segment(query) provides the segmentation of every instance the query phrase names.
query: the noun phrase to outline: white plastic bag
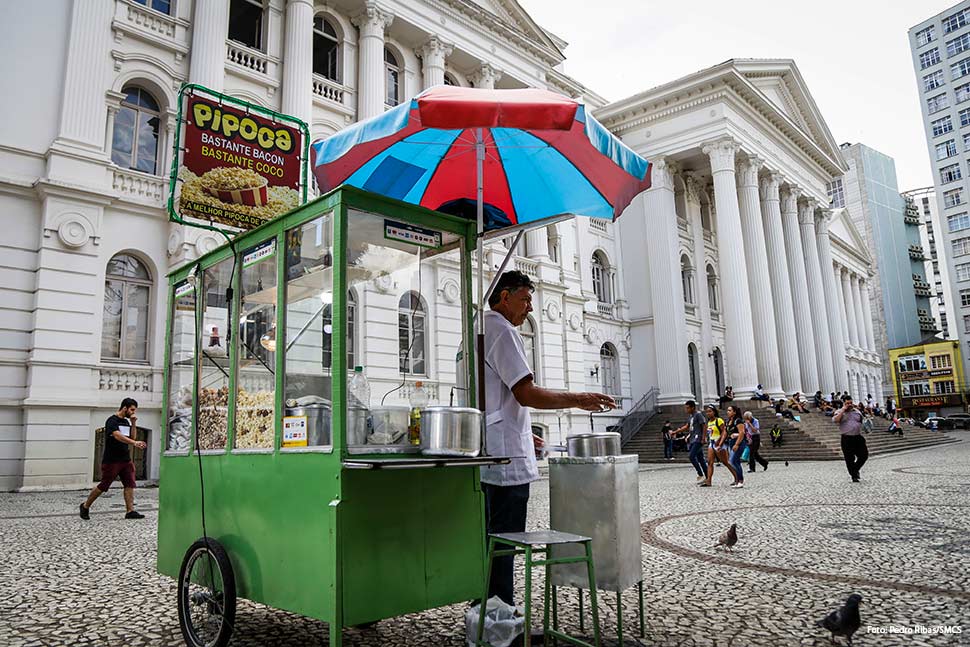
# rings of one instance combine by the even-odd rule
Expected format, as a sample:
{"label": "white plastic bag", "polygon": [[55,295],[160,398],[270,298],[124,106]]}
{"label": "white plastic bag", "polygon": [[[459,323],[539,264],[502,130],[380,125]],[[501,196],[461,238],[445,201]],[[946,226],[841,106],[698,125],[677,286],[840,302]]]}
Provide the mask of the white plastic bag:
{"label": "white plastic bag", "polygon": [[[500,597],[494,596],[486,601],[483,640],[493,647],[508,647],[516,637],[523,633],[525,621],[522,609],[506,604]],[[467,646],[474,647],[477,636],[480,614],[480,604],[466,611],[465,619]]]}

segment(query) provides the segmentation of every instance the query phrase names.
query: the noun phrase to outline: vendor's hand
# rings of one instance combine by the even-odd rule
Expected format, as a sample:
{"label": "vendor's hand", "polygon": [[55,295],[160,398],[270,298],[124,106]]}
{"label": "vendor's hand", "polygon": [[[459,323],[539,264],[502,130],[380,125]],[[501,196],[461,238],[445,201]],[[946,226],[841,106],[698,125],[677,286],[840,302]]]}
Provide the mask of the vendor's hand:
{"label": "vendor's hand", "polygon": [[544,448],[546,443],[545,443],[544,439],[539,436],[535,434],[532,434],[533,441],[534,447],[537,450]]}
{"label": "vendor's hand", "polygon": [[577,402],[575,406],[586,411],[595,412],[602,412],[616,409],[617,405],[613,398],[605,394],[588,392],[586,393],[579,393],[575,394]]}
{"label": "vendor's hand", "polygon": [[135,447],[143,450],[147,448],[147,443],[143,441],[135,441],[134,444]]}

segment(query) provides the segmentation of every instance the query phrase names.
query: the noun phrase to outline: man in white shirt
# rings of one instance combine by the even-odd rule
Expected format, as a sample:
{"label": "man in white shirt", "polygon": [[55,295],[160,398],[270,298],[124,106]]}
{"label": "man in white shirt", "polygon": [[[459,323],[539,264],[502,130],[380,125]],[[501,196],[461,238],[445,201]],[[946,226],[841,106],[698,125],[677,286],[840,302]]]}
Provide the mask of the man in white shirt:
{"label": "man in white shirt", "polygon": [[[486,527],[489,534],[525,531],[529,485],[539,477],[535,452],[544,442],[532,434],[529,408],[548,409],[580,408],[584,410],[598,412],[616,408],[616,402],[607,395],[596,393],[575,393],[551,391],[536,386],[517,327],[524,322],[531,311],[534,286],[529,277],[517,270],[502,274],[489,299],[490,311],[485,314],[485,354],[486,445],[489,455],[513,457],[509,464],[482,468],[481,477],[486,503]],[[513,604],[513,557],[499,557],[494,560],[488,596],[497,595],[509,604]]]}

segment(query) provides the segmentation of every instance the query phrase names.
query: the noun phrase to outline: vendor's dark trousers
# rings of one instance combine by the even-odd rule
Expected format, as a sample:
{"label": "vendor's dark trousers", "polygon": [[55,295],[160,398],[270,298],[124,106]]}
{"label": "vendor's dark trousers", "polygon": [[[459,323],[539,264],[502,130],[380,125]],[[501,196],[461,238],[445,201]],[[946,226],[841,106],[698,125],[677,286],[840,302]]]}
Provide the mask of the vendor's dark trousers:
{"label": "vendor's dark trousers", "polygon": [[862,467],[868,459],[868,452],[866,440],[862,435],[841,435],[841,447],[848,472],[853,479],[859,478]]}
{"label": "vendor's dark trousers", "polygon": [[755,434],[751,436],[749,448],[749,459],[748,463],[750,471],[754,471],[756,462],[760,464],[765,468],[768,466],[768,461],[760,455],[759,451],[761,440],[761,434]]}
{"label": "vendor's dark trousers", "polygon": [[[529,484],[510,486],[500,486],[482,483],[486,506],[486,529],[489,534],[519,532],[524,532],[526,527],[527,507],[529,496]],[[514,556],[504,556],[494,558],[489,586],[489,597],[498,596],[508,604],[514,605],[514,574]]]}
{"label": "vendor's dark trousers", "polygon": [[689,447],[689,458],[692,465],[694,466],[698,476],[706,476],[707,464],[703,452],[703,445],[699,442],[692,442]]}

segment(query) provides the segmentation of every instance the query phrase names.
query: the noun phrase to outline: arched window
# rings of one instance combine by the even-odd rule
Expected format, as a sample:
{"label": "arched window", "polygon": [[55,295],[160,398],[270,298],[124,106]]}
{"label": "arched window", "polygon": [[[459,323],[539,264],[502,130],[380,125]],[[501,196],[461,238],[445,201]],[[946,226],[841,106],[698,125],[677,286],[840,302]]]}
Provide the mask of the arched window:
{"label": "arched window", "polygon": [[228,28],[228,38],[251,48],[258,50],[263,50],[263,26],[264,8],[261,0],[230,0]]}
{"label": "arched window", "polygon": [[400,101],[400,83],[401,69],[397,58],[388,48],[384,48],[386,94],[385,101],[386,106],[391,107],[398,105]]}
{"label": "arched window", "polygon": [[620,390],[618,357],[616,349],[611,343],[604,343],[600,349],[600,368],[601,384],[603,393],[610,394],[619,394]]}
{"label": "arched window", "polygon": [[126,95],[114,120],[111,157],[113,162],[122,168],[138,170],[147,173],[156,174],[160,112],[158,102],[146,91],[138,87],[128,86],[122,91]]}
{"label": "arched window", "polygon": [[138,362],[148,362],[149,310],[152,280],[149,271],[143,263],[130,254],[118,254],[108,262],[106,271],[101,348],[102,359]]}
{"label": "arched window", "polygon": [[717,278],[714,268],[709,264],[706,269],[708,294],[710,311],[713,313],[720,312],[719,304]]}
{"label": "arched window", "polygon": [[681,273],[684,303],[692,307],[695,303],[693,284],[693,268],[687,255],[681,256]]}
{"label": "arched window", "polygon": [[591,262],[593,290],[596,295],[597,299],[600,303],[612,303],[612,278],[608,262],[605,257],[599,250],[593,253]]}
{"label": "arched window", "polygon": [[537,332],[533,318],[527,316],[526,320],[522,324],[519,329],[520,334],[522,339],[526,357],[529,367],[531,370],[535,381],[538,383],[537,364]]}
{"label": "arched window", "polygon": [[[354,291],[348,291],[347,300],[347,336],[345,349],[347,353],[347,369],[352,371],[357,362],[356,348],[356,333],[357,303]],[[322,356],[323,368],[329,370],[332,366],[332,305],[327,305],[322,313],[323,327]]]}
{"label": "arched window", "polygon": [[427,315],[425,306],[420,296],[414,292],[406,292],[401,298],[399,304],[399,368],[402,373],[420,375],[426,375],[427,337],[426,333]]}
{"label": "arched window", "polygon": [[314,18],[313,41],[313,73],[339,83],[339,39],[336,31],[332,24],[323,15],[319,15]]}
{"label": "arched window", "polygon": [[461,85],[457,81],[454,76],[446,72],[444,75],[444,85],[449,86],[453,86],[457,87]]}

